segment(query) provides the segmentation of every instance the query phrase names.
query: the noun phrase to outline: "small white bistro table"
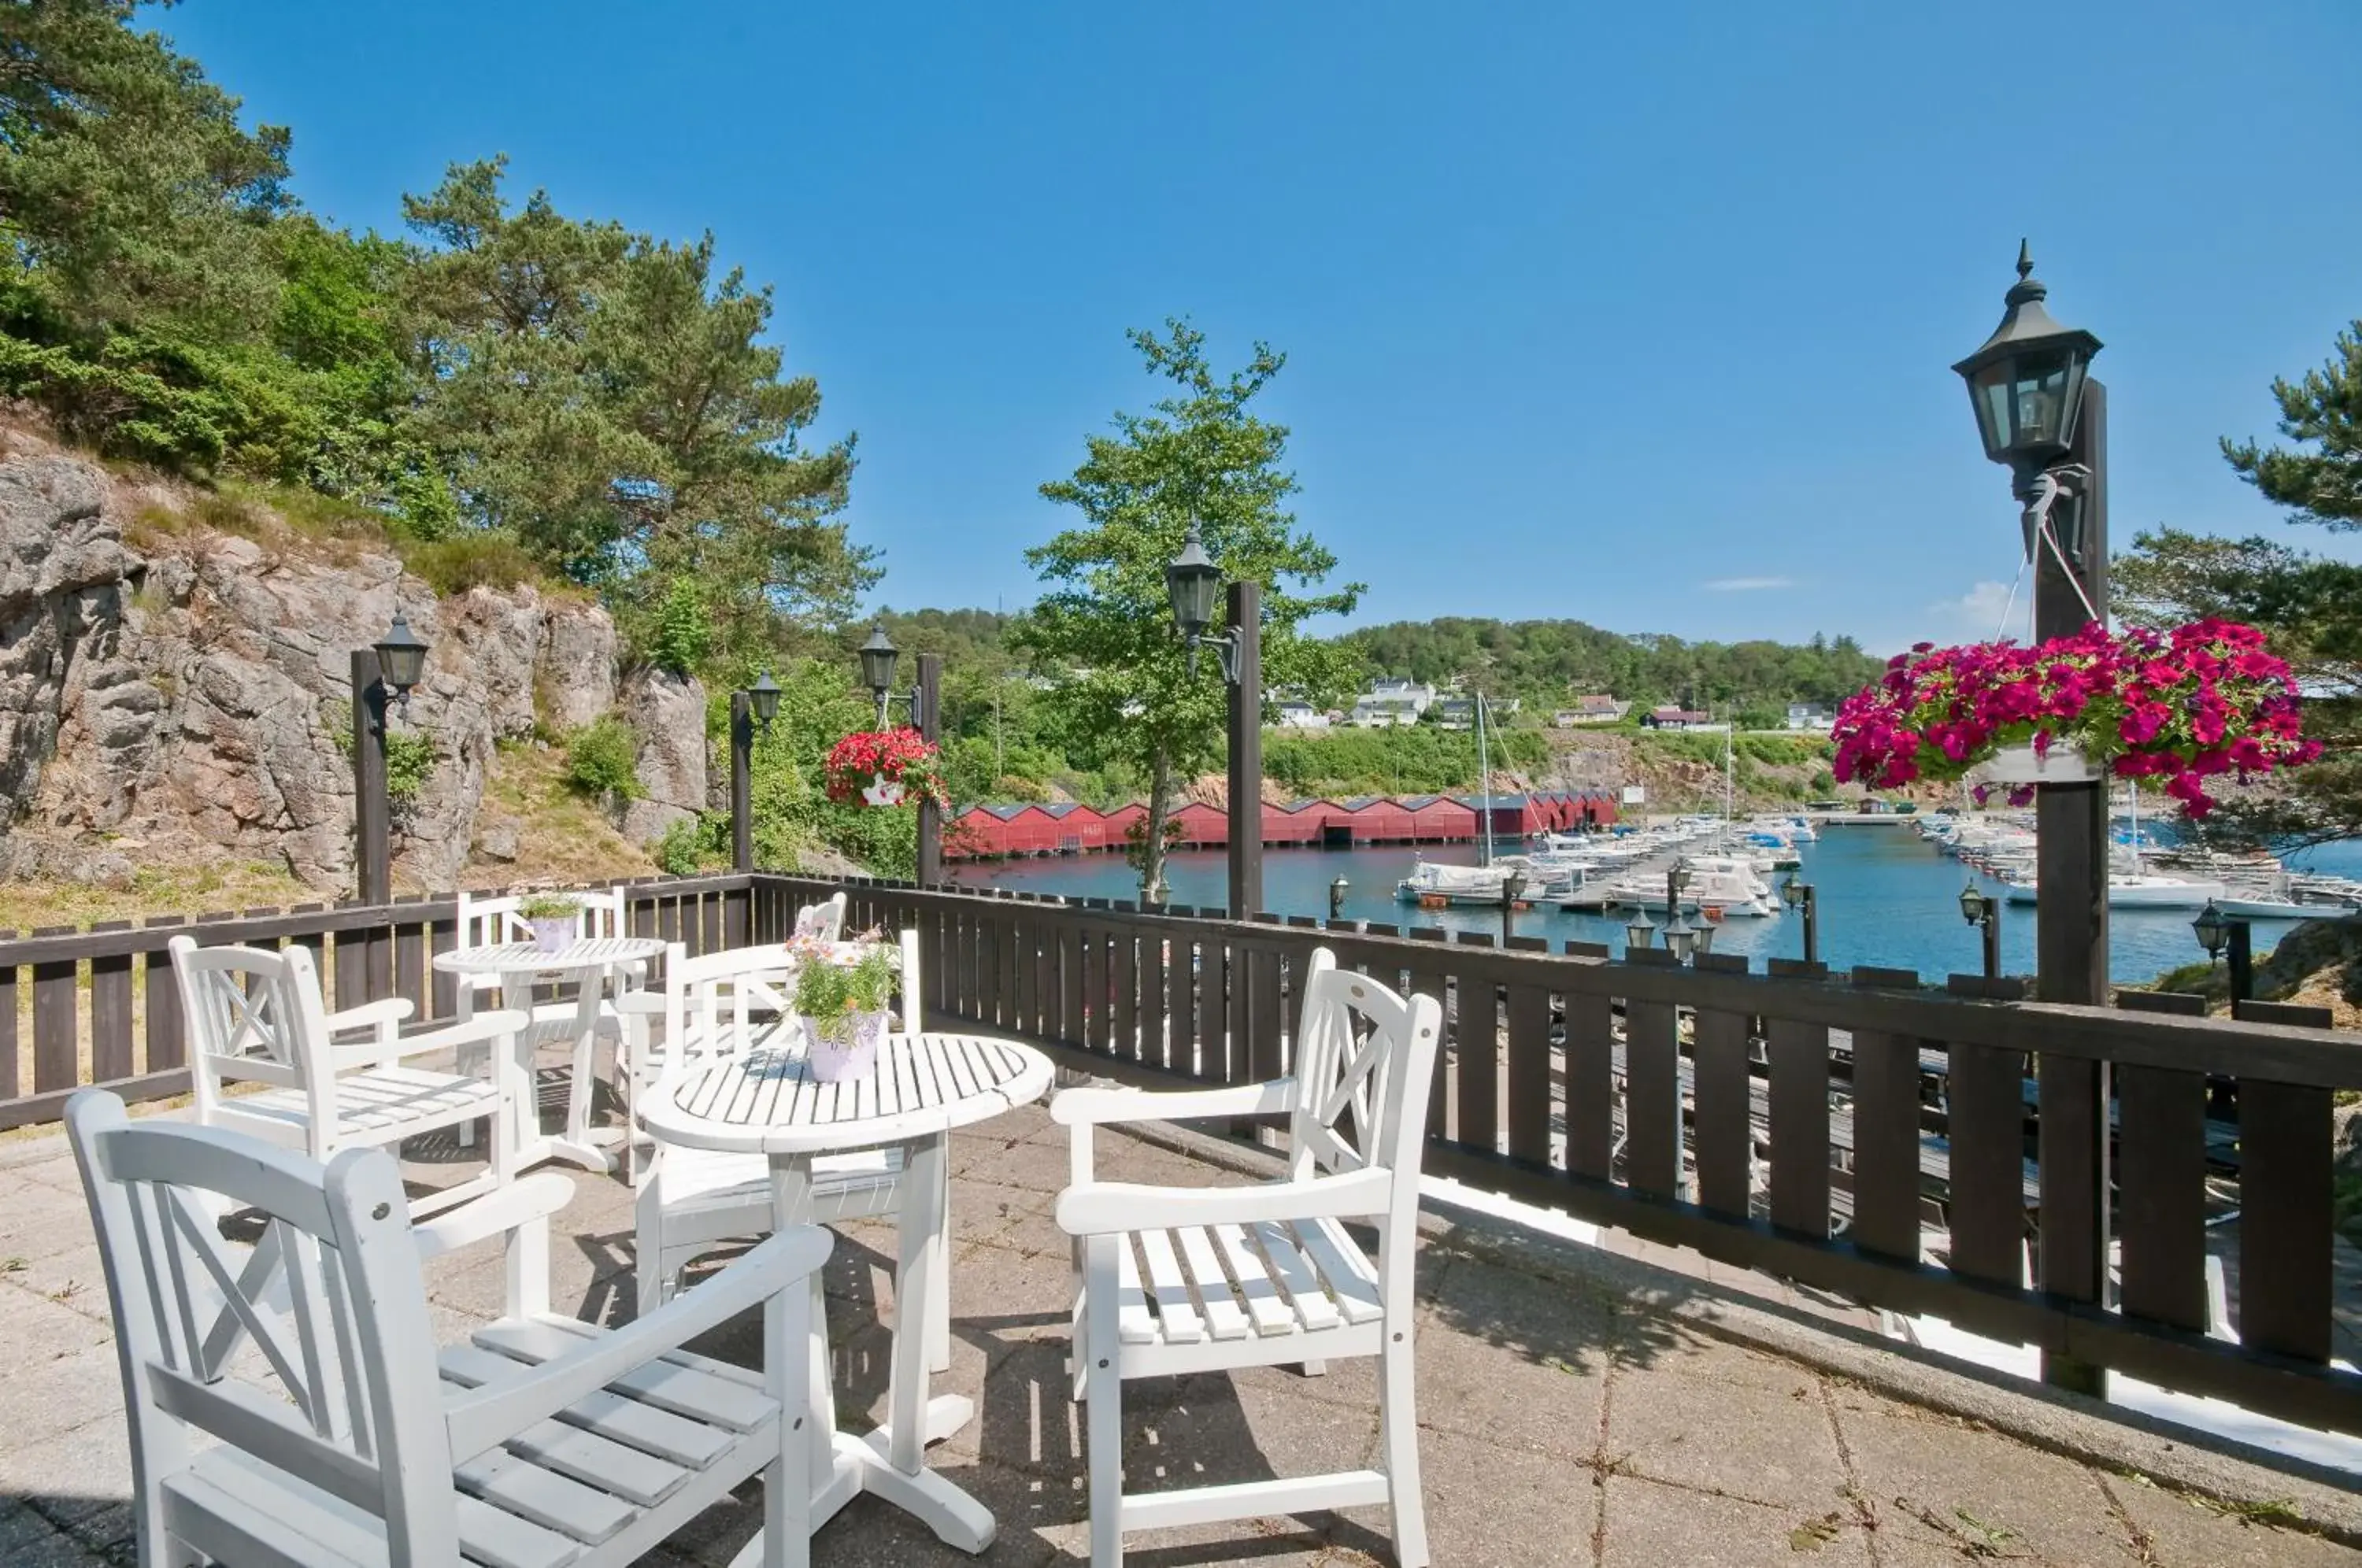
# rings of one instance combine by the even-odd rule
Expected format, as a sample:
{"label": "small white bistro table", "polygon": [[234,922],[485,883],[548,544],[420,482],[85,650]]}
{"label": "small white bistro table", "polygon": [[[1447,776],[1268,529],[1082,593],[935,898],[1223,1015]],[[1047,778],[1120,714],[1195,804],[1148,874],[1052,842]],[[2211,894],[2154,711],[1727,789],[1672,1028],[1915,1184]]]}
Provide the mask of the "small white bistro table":
{"label": "small white bistro table", "polygon": [[998,1528],[990,1511],[953,1483],[924,1468],[924,1448],[964,1427],[974,1415],[973,1402],[959,1395],[930,1398],[926,1326],[933,1294],[950,1284],[937,1275],[938,1239],[947,1223],[943,1200],[948,1133],[1038,1099],[1052,1086],[1053,1067],[1043,1054],[1013,1041],[972,1034],[925,1032],[890,1035],[882,1043],[876,1070],[856,1079],[827,1084],[807,1076],[800,1051],[756,1049],[683,1076],[641,1101],[637,1118],[651,1135],[679,1146],[767,1155],[777,1214],[805,1213],[814,1156],[879,1147],[901,1148],[905,1195],[899,1223],[899,1281],[887,1425],[862,1438],[836,1430],[824,1351],[810,1386],[813,1444],[811,1528],[816,1530],[857,1493],[871,1490],[922,1520],[946,1544],[975,1554],[990,1546]]}
{"label": "small white bistro table", "polygon": [[519,1041],[526,1090],[519,1103],[518,1168],[556,1158],[602,1173],[613,1170],[616,1159],[599,1145],[589,1125],[594,1053],[601,998],[609,974],[620,966],[661,955],[666,944],[655,938],[581,937],[551,953],[529,942],[456,949],[433,957],[436,970],[463,976],[490,974],[499,977],[504,1004],[530,1012],[533,988],[541,981],[577,977],[576,1014],[567,1028],[573,1043],[573,1065],[565,1131],[556,1137],[544,1137],[539,1129],[539,1094],[534,1089],[533,1051],[538,1031],[528,1028]]}

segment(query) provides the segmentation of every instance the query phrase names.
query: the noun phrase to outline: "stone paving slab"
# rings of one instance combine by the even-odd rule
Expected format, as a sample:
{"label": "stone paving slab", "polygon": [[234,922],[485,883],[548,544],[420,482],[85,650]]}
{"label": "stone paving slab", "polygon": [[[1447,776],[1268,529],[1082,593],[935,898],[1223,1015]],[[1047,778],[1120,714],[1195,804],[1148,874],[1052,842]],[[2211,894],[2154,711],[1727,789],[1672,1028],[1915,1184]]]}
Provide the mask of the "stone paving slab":
{"label": "stone paving slab", "polygon": [[[2114,1474],[1702,1331],[1665,1307],[1691,1280],[1650,1292],[1609,1287],[1599,1275],[1525,1265],[1515,1250],[1445,1231],[1424,1244],[1418,1272],[1420,1443],[1434,1562],[1450,1565],[1876,1565],[1881,1568],[1986,1562],[2207,1568],[2362,1566],[2362,1553],[2306,1533],[2267,1508],[2245,1518],[2132,1476]],[[937,1385],[977,1399],[979,1419],[933,1452],[932,1463],[996,1512],[1000,1536],[980,1562],[1026,1568],[1086,1561],[1087,1538],[1081,1410],[1067,1398],[1068,1246],[1051,1212],[1067,1170],[1065,1133],[1032,1109],[955,1139],[954,1370]],[[0,1173],[0,1565],[23,1568],[134,1562],[120,1390],[100,1276],[74,1175],[61,1143],[15,1144]],[[1292,1367],[1126,1385],[1127,1485],[1191,1485],[1370,1463],[1379,1443],[1374,1367],[1361,1360],[1308,1378]],[[864,1220],[843,1227],[825,1276],[840,1419],[857,1430],[883,1417],[894,1302],[892,1222]],[[1139,1534],[1128,1560],[1153,1568],[1233,1562],[1344,1568],[1393,1562],[1385,1509]],[[590,1321],[625,1321],[634,1303],[631,1193],[619,1182],[580,1174],[553,1250],[553,1300]],[[876,1498],[862,1497],[815,1540],[815,1562],[830,1565],[969,1563]],[[500,1309],[502,1265],[491,1249],[429,1265],[429,1302],[440,1331],[456,1340]],[[671,1568],[725,1562],[755,1529],[758,1494],[752,1489],[646,1560]],[[1173,1150],[1101,1132],[1099,1169],[1124,1179],[1204,1185],[1238,1178]],[[758,1326],[750,1320],[719,1330],[705,1348],[752,1363]],[[414,1173],[431,1182],[466,1172],[441,1158]]]}

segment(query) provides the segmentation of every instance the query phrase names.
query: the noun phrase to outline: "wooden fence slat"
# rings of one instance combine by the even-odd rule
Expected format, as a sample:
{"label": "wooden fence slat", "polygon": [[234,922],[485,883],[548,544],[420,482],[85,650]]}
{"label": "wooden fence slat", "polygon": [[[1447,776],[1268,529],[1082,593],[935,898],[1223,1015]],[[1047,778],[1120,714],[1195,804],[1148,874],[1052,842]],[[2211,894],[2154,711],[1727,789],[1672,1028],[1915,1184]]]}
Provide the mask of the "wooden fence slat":
{"label": "wooden fence slat", "polygon": [[1606,995],[1584,992],[1565,997],[1567,1047],[1566,1119],[1568,1132],[1568,1170],[1603,1182],[1610,1177],[1613,1144],[1614,1080],[1612,1003]]}
{"label": "wooden fence slat", "polygon": [[1681,1196],[1682,1123],[1676,1009],[1668,1002],[1627,1000],[1626,1113],[1626,1179],[1635,1192],[1670,1199]]}
{"label": "wooden fence slat", "polygon": [[[129,955],[95,957],[91,962],[90,1027],[93,1082],[104,1083],[131,1077],[135,1069],[133,1025],[133,964]],[[94,922],[93,933],[132,929],[130,921]]]}
{"label": "wooden fence slat", "polygon": [[2333,1270],[2333,1093],[2326,1089],[2243,1077],[2239,1084],[2241,1193],[2237,1323],[2243,1345],[2318,1363],[2326,1361],[2330,1353]]}
{"label": "wooden fence slat", "polygon": [[1012,922],[1015,973],[1013,988],[1016,1009],[1011,1027],[1036,1039],[1043,1038],[1039,996],[1040,961],[1040,938],[1032,908],[1021,904],[1014,912]]}
{"label": "wooden fence slat", "polygon": [[1507,1056],[1506,1075],[1507,1152],[1517,1158],[1545,1165],[1551,1164],[1551,994],[1539,984],[1509,987],[1507,1005]]}
{"label": "wooden fence slat", "polygon": [[1167,971],[1167,943],[1161,933],[1151,932],[1142,934],[1138,944],[1136,985],[1138,992],[1139,1060],[1144,1064],[1162,1066],[1169,1065],[1167,1054],[1171,1015],[1171,978]]}
{"label": "wooden fence slat", "polygon": [[1112,978],[1113,1002],[1111,1019],[1112,1047],[1116,1055],[1127,1060],[1138,1060],[1141,1054],[1139,1022],[1137,953],[1144,939],[1130,927],[1117,930],[1112,940]]}
{"label": "wooden fence slat", "polygon": [[[178,988],[170,961],[169,944],[174,929],[185,923],[182,916],[150,916],[143,922],[143,931],[158,931],[158,946],[141,955],[140,988],[145,1015],[145,1071],[153,1074],[185,1065],[185,1043]],[[0,1084],[13,1084],[13,1080],[0,1074]]]}
{"label": "wooden fence slat", "polygon": [[2106,1250],[2108,1176],[2107,1066],[2098,1062],[2047,1056],[2037,1062],[2039,1120],[2036,1144],[2040,1224],[2037,1232],[2036,1284],[2046,1292],[2090,1302],[2100,1298]]}
{"label": "wooden fence slat", "polygon": [[1061,922],[1056,931],[1057,987],[1053,1037],[1066,1043],[1079,1046],[1087,1044],[1084,1010],[1084,977],[1083,951],[1087,939],[1072,922]]}
{"label": "wooden fence slat", "polygon": [[1830,1210],[1829,1034],[1826,1026],[1774,1018],[1767,1021],[1767,1052],[1770,1062],[1770,1209],[1773,1225],[1822,1237],[1828,1235]]}
{"label": "wooden fence slat", "polygon": [[1412,993],[1435,999],[1443,1015],[1443,1038],[1437,1046],[1428,1114],[1428,1137],[1447,1139],[1451,1134],[1449,1098],[1447,1091],[1448,1055],[1454,1033],[1445,977],[1439,970],[1414,966],[1409,973]]}
{"label": "wooden fence slat", "polygon": [[324,984],[330,984],[333,993],[328,1006],[338,1011],[369,1000],[368,949],[360,933],[341,930],[335,933],[329,965],[320,970]]}
{"label": "wooden fence slat", "polygon": [[1916,1040],[1866,1029],[1851,1034],[1853,1105],[1852,1238],[1857,1244],[1887,1256],[1916,1262],[1920,1254],[1920,1201],[1922,1187],[1919,1133],[1919,1045]]}
{"label": "wooden fence slat", "polygon": [[1498,988],[1490,982],[1473,982],[1462,977],[1456,987],[1459,1013],[1454,1082],[1455,1139],[1489,1154],[1499,1152],[1501,1132],[1499,1108],[1500,1082],[1500,1004]]}
{"label": "wooden fence slat", "polygon": [[2116,1074],[2120,1126],[2118,1154],[2118,1219],[2122,1250],[2118,1304],[2125,1312],[2200,1332],[2208,1328],[2205,1259],[2205,1077],[2199,1072],[2127,1066]]}
{"label": "wooden fence slat", "polygon": [[1267,1082],[1284,1076],[1286,1069],[1283,1040],[1284,1009],[1281,992],[1282,961],[1277,951],[1257,947],[1247,951],[1245,966],[1249,980],[1246,1077],[1251,1081]]}
{"label": "wooden fence slat", "polygon": [[1694,1139],[1698,1202],[1707,1209],[1743,1220],[1752,1209],[1754,1080],[1749,1065],[1749,1021],[1746,1015],[1723,1010],[1699,1010],[1694,1021]]}
{"label": "wooden fence slat", "polygon": [[1197,1000],[1198,976],[1196,942],[1187,935],[1178,934],[1167,940],[1166,985],[1168,1017],[1166,1055],[1162,1065],[1171,1071],[1187,1075],[1196,1075],[1198,1024]]}
{"label": "wooden fence slat", "polygon": [[[36,1092],[73,1088],[83,1081],[79,1058],[77,990],[79,964],[71,958],[31,965],[32,978],[34,1088]],[[32,935],[62,935],[76,930],[71,926],[37,927]]]}
{"label": "wooden fence slat", "polygon": [[2025,1223],[2024,1187],[2024,1053],[1953,1043],[1947,1055],[1949,1267],[1970,1277],[2015,1287],[2024,1286]]}

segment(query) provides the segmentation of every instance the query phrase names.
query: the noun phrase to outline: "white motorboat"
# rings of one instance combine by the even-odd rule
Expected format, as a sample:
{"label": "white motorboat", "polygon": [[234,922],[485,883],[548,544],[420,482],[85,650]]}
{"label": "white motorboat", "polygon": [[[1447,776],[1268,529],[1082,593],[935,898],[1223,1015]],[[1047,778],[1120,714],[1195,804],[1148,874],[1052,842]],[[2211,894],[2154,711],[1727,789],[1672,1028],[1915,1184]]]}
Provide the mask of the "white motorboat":
{"label": "white motorboat", "polygon": [[[2221,900],[2226,889],[2220,881],[2192,879],[2158,874],[2114,872],[2109,878],[2107,900],[2110,908],[2202,908],[2207,902]],[[2006,881],[2004,898],[2011,904],[2029,904],[2038,902],[2038,888],[2034,879]]]}
{"label": "white motorboat", "polygon": [[[1702,856],[1689,857],[1683,862],[1689,876],[1680,898],[1682,911],[1767,918],[1779,912],[1778,900],[1747,858],[1736,856]],[[1662,911],[1668,909],[1666,878],[1661,872],[1628,876],[1608,885],[1608,901],[1627,907]]]}
{"label": "white motorboat", "polygon": [[1563,898],[1574,885],[1567,871],[1542,867],[1523,856],[1506,856],[1485,866],[1461,866],[1421,861],[1415,866],[1411,874],[1397,883],[1397,900],[1429,908],[1473,905],[1497,907],[1503,902],[1507,879],[1514,872],[1525,880],[1518,897],[1520,906],[1529,901]]}

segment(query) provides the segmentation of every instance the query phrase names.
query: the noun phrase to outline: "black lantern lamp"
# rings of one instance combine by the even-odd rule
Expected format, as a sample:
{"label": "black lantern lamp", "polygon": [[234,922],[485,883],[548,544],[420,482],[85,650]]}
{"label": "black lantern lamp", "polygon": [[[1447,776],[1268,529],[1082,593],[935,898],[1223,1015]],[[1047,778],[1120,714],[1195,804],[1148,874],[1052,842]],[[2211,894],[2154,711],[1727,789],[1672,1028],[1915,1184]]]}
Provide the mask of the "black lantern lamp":
{"label": "black lantern lamp", "polygon": [[1652,946],[1657,926],[1650,919],[1645,908],[1639,908],[1626,927],[1628,947],[1644,949]]}
{"label": "black lantern lamp", "polygon": [[862,679],[876,700],[878,729],[886,726],[890,705],[897,701],[906,703],[916,713],[917,692],[899,693],[892,690],[899,653],[880,624],[877,624],[858,652]]}
{"label": "black lantern lamp", "polygon": [[1341,875],[1333,879],[1329,888],[1329,899],[1330,919],[1334,920],[1341,919],[1345,898],[1351,885],[1348,878]]}
{"label": "black lantern lamp", "polygon": [[1982,925],[1992,918],[1995,900],[1983,893],[1972,880],[1965,886],[1959,897],[1959,903],[1965,921],[1971,926]]}
{"label": "black lantern lamp", "polygon": [[1677,910],[1672,915],[1662,933],[1665,946],[1678,962],[1686,963],[1696,947],[1698,932]]}
{"label": "black lantern lamp", "polygon": [[2017,264],[2018,281],[2005,294],[2005,315],[1985,344],[1952,368],[1965,379],[1986,457],[2013,469],[2014,492],[2023,504],[2027,558],[2033,559],[2044,518],[2049,516],[2061,550],[2070,561],[2081,560],[2081,504],[2058,508],[2062,479],[2081,478],[2060,465],[2072,445],[2091,360],[2103,345],[2091,332],[2061,326],[2045,309],[2046,286],[2033,277],[2028,246],[2022,240]]}
{"label": "black lantern lamp", "polygon": [[387,631],[372,647],[379,660],[381,680],[405,705],[410,690],[422,680],[429,645],[415,635],[398,608]]}
{"label": "black lantern lamp", "polygon": [[1221,569],[1205,551],[1198,524],[1191,522],[1180,554],[1168,563],[1165,569],[1166,585],[1175,622],[1187,647],[1190,671],[1194,673],[1197,651],[1202,643],[1215,646],[1227,680],[1235,681],[1235,641],[1229,633],[1211,634],[1221,586]]}
{"label": "black lantern lamp", "polygon": [[1780,895],[1783,902],[1791,909],[1801,908],[1805,901],[1810,889],[1793,870],[1780,886]]}
{"label": "black lantern lamp", "polygon": [[2192,921],[2192,930],[2202,946],[2209,955],[2211,962],[2217,961],[2230,940],[2232,922],[2224,915],[2215,902],[2210,899],[2200,914]]}
{"label": "black lantern lamp", "polygon": [[766,669],[748,690],[751,709],[756,719],[767,730],[775,719],[783,690],[777,683],[769,671]]}

